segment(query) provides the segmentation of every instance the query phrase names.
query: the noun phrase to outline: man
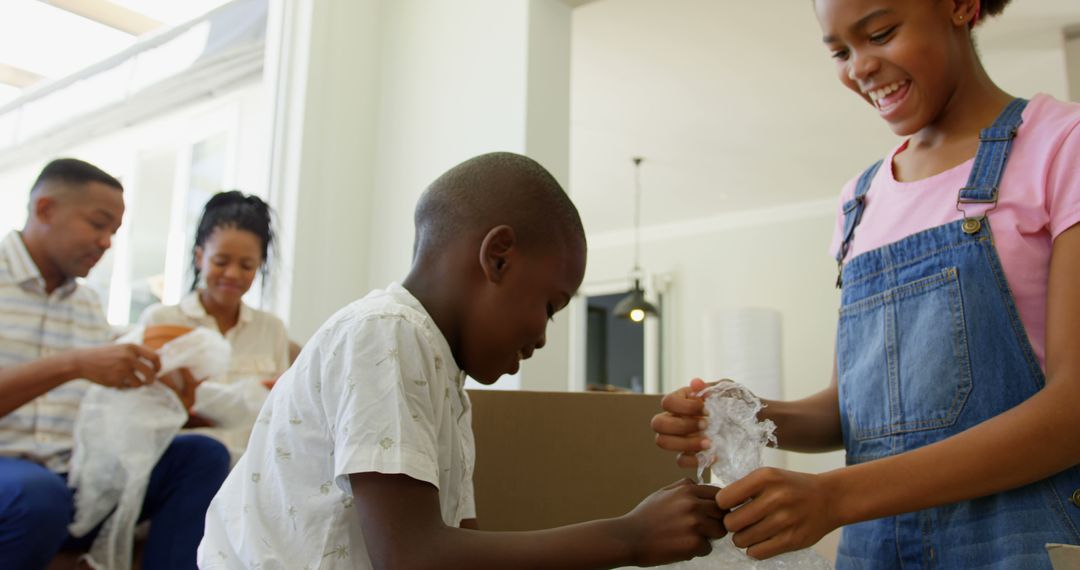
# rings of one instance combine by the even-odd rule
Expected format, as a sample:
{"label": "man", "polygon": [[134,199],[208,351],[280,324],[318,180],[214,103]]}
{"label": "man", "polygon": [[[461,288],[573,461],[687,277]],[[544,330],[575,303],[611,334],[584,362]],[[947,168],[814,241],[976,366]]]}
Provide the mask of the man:
{"label": "man", "polygon": [[[110,247],[124,213],[123,188],[115,178],[87,162],[61,158],[46,165],[31,190],[28,217],[23,231],[13,231],[0,241],[0,568],[44,568],[61,547],[86,547],[95,533],[76,541],[66,530],[73,517],[72,491],[67,487],[66,477],[73,444],[72,431],[82,397],[91,382],[119,389],[137,387],[154,380],[160,364],[154,352],[141,346],[110,344],[111,333],[96,294],[75,279],[85,277]],[[202,536],[205,509],[228,472],[229,456],[222,444],[202,436],[177,436],[151,474],[141,517],[153,519],[143,558],[146,568],[195,568],[196,548]]]}

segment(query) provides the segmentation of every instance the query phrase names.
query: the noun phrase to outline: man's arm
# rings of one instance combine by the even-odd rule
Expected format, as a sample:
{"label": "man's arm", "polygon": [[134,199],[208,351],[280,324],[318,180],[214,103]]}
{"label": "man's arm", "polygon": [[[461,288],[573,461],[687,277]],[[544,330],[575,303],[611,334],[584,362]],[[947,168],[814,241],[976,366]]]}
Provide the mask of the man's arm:
{"label": "man's arm", "polygon": [[117,344],[93,348],[71,350],[52,356],[17,365],[0,368],[0,417],[4,417],[25,404],[70,380],[83,378],[102,385],[119,388],[140,386],[153,380],[161,366],[156,352],[142,346],[131,344]]}
{"label": "man's arm", "polygon": [[350,475],[356,506],[359,513],[368,554],[375,568],[388,568],[404,570],[446,568],[496,569],[511,568],[606,568],[630,565],[652,565],[686,559],[710,552],[708,538],[717,538],[725,534],[719,519],[723,514],[715,505],[715,488],[680,482],[653,494],[630,513],[621,517],[587,522],[560,528],[529,532],[487,532],[446,526],[441,519],[438,490],[430,484],[402,475],[364,473]]}

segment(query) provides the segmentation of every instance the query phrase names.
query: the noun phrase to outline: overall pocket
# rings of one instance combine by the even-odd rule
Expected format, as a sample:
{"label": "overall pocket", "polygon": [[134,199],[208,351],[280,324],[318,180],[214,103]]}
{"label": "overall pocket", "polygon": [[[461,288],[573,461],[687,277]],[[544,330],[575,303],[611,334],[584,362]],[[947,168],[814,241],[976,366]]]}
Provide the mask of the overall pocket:
{"label": "overall pocket", "polygon": [[955,423],[972,388],[972,379],[962,298],[956,268],[947,268],[938,273],[893,288],[843,307],[840,312],[838,342],[838,366],[840,402],[852,438],[863,440],[909,432],[945,428]]}

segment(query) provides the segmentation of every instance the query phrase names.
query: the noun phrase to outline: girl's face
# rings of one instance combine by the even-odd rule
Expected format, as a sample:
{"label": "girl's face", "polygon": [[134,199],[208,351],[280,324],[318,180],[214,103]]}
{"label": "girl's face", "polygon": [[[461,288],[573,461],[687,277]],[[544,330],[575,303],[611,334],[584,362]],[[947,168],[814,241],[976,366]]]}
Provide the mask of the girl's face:
{"label": "girl's face", "polygon": [[216,303],[226,306],[238,305],[242,297],[250,288],[262,263],[262,242],[260,237],[251,232],[231,227],[217,227],[208,237],[203,246],[195,248],[196,263],[205,279],[206,291]]}
{"label": "girl's face", "polygon": [[952,99],[963,75],[965,42],[970,46],[966,27],[975,1],[949,0],[815,0],[815,8],[823,34],[823,41],[834,59],[840,81],[874,107],[896,135],[907,136],[935,123]]}

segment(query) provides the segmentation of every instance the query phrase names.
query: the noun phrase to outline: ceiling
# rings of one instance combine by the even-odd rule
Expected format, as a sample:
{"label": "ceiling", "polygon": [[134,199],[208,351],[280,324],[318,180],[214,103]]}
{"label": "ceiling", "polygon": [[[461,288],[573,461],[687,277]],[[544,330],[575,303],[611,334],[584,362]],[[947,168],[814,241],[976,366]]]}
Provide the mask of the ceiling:
{"label": "ceiling", "polygon": [[[575,9],[573,16],[570,190],[592,234],[627,228],[633,222],[633,155],[646,157],[642,168],[642,225],[669,224],[791,204],[832,199],[846,180],[899,142],[870,109],[839,85],[809,2],[749,2],[730,0],[597,0]],[[1064,98],[1067,91],[1062,45],[1064,28],[1080,25],[1080,3],[1076,0],[1027,0],[1014,2],[1002,17],[985,22],[976,38],[988,70],[1010,93],[1027,96],[1043,90]]]}
{"label": "ceiling", "polygon": [[223,0],[3,0],[0,4],[0,106],[22,94],[25,90],[71,74],[133,45],[140,37],[199,16],[227,2]]}

